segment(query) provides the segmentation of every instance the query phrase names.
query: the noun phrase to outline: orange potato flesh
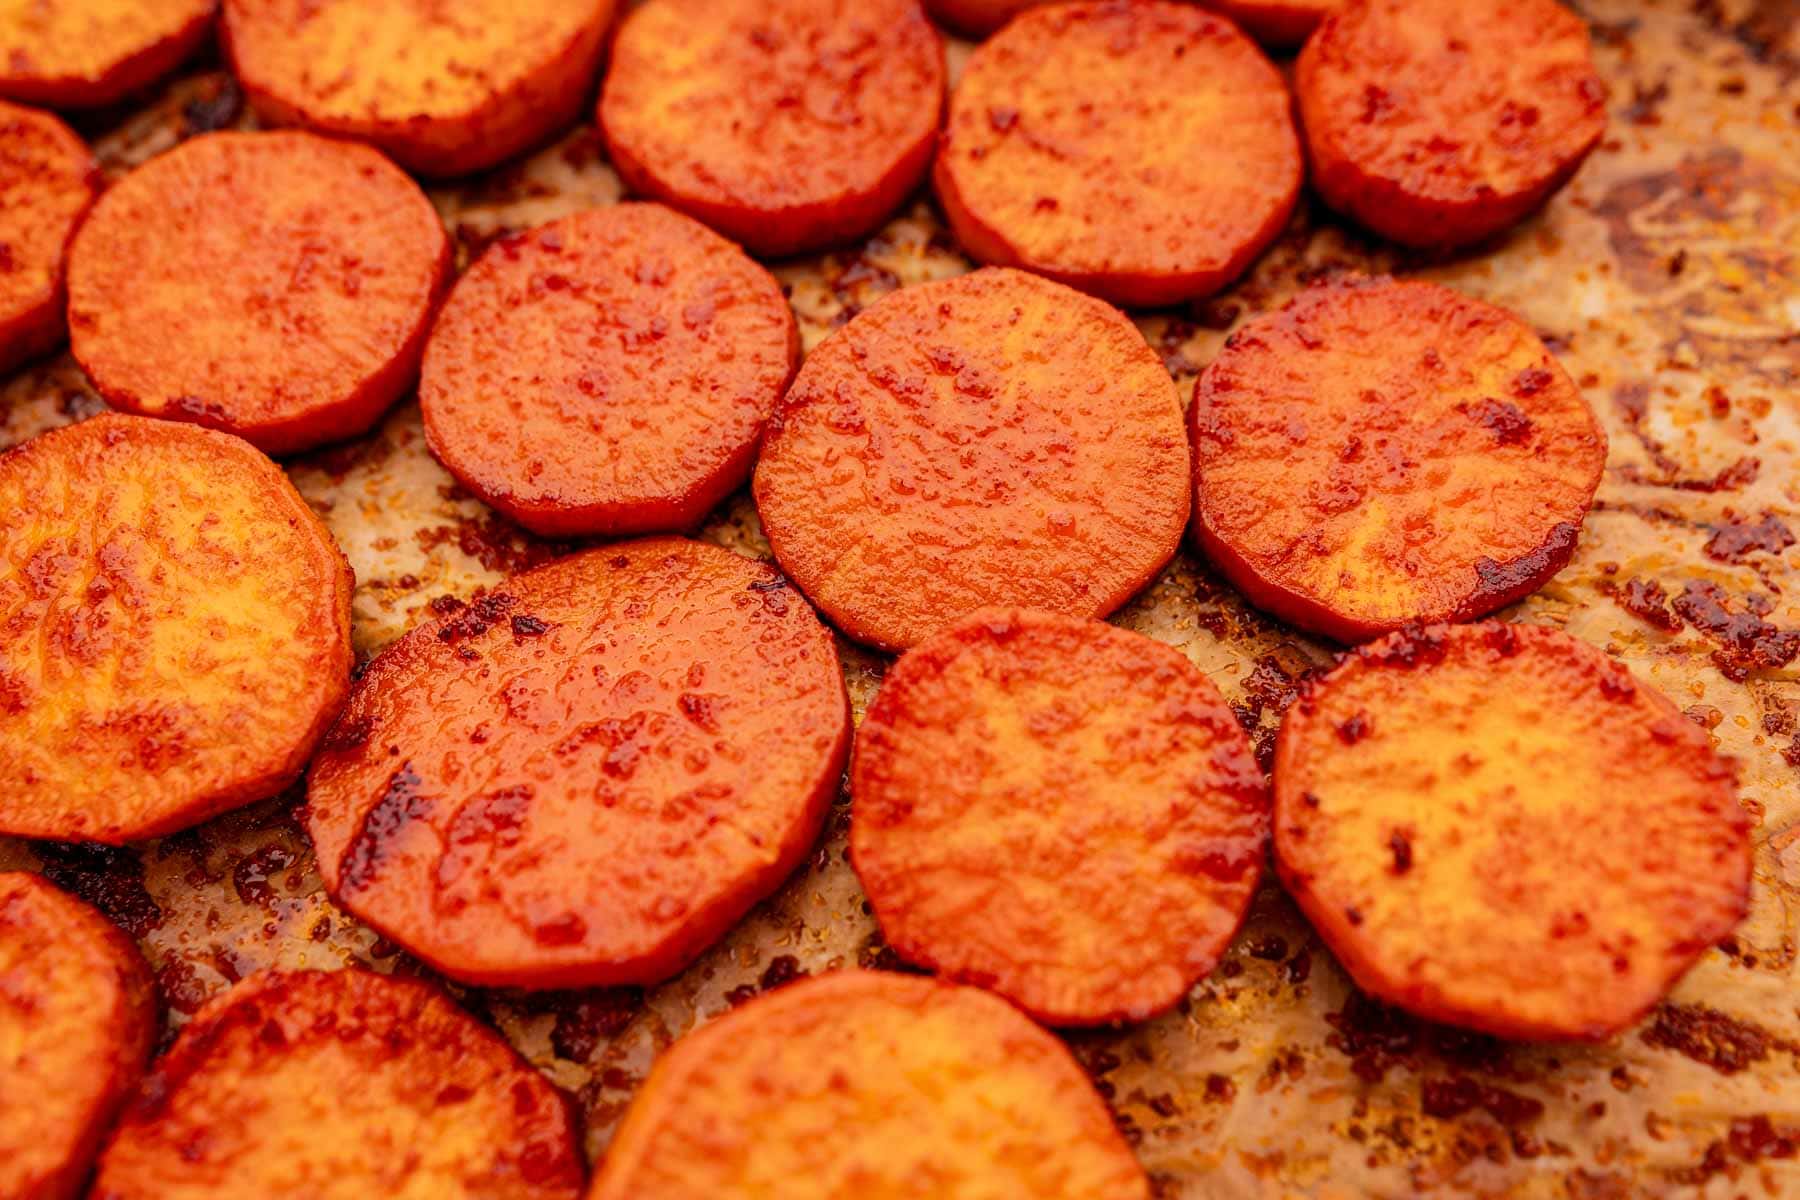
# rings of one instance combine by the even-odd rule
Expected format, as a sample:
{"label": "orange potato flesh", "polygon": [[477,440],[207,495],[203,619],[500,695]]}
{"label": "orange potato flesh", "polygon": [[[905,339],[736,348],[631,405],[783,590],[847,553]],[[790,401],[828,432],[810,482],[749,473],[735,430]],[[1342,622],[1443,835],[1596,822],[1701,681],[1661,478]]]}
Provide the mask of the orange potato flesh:
{"label": "orange potato flesh", "polygon": [[886,649],[903,650],[981,606],[1017,604],[1080,616],[1105,616],[1146,585],[1172,557],[1188,515],[1187,454],[1174,383],[1135,327],[1111,306],[1024,272],[991,269],[904,289],[871,306],[811,353],[771,422],[754,476],[754,497],[771,544],[786,573],[851,637]]}
{"label": "orange potato flesh", "polygon": [[555,3],[519,3],[512,0],[378,0],[225,0],[222,40],[254,110],[267,121],[370,143],[413,172],[434,176],[459,175],[482,169],[527,150],[575,120],[590,94],[614,11],[614,0],[559,0]]}
{"label": "orange potato flesh", "polygon": [[682,1039],[658,1061],[635,1099],[590,1188],[587,1200],[749,1200],[779,1196],[789,1200],[914,1200],[925,1195],[938,1200],[1149,1200],[1148,1181],[1086,1076],[1063,1045],[1002,1001],[975,989],[899,974],[847,971],[796,983],[759,998]]}
{"label": "orange potato flesh", "polygon": [[912,649],[890,670],[856,737],[851,857],[889,945],[903,958],[997,992],[1048,1025],[1090,1025],[1149,1018],[1169,1008],[1216,965],[1247,910],[1258,880],[1267,836],[1268,793],[1248,739],[1218,691],[1179,651],[1104,623],[1026,610],[986,609]]}
{"label": "orange potato flesh", "polygon": [[1349,643],[1424,621],[1473,619],[1524,597],[1568,562],[1605,465],[1606,436],[1572,382],[1530,327],[1505,311],[1429,283],[1353,278],[1306,291],[1286,308],[1251,322],[1232,337],[1199,383],[1190,415],[1197,483],[1195,531],[1201,549],[1252,602],[1297,625]]}
{"label": "orange potato flesh", "polygon": [[333,973],[266,971],[250,977],[203,1008],[156,1065],[103,1153],[91,1200],[201,1200],[254,1197],[270,1200],[477,1200],[572,1200],[580,1194],[583,1169],[567,1100],[496,1035],[426,982],[352,969]]}
{"label": "orange potato flesh", "polygon": [[99,392],[116,408],[224,429],[275,455],[350,437],[371,426],[414,381],[431,313],[449,266],[449,240],[439,217],[417,185],[373,150],[303,133],[205,134],[149,161],[103,194],[69,250],[69,325],[73,352]]}
{"label": "orange potato flesh", "polygon": [[659,205],[628,204],[580,213],[496,244],[459,280],[435,326],[425,356],[420,392],[428,441],[435,456],[475,494],[533,531],[549,536],[658,532],[687,529],[746,480],[763,426],[799,362],[799,339],[793,312],[772,275],[706,227]]}
{"label": "orange potato flesh", "polygon": [[1575,171],[1600,139],[1606,126],[1606,91],[1593,62],[1586,25],[1555,0],[1357,0],[1326,19],[1298,58],[1295,86],[1311,164],[1311,182],[1327,203],[1389,239],[1411,246],[1449,248],[1471,245],[1509,228],[1540,207]]}
{"label": "orange potato flesh", "polygon": [[79,109],[111,105],[171,72],[199,48],[211,27],[219,0],[0,0],[0,97],[56,108]]}
{"label": "orange potato flesh", "polygon": [[1052,0],[926,0],[926,7],[935,19],[968,36],[981,37],[991,34],[1020,12],[1047,3]]}
{"label": "orange potato flesh", "polygon": [[1399,633],[1357,650],[1288,711],[1279,735],[1275,767],[1275,843],[1280,876],[1331,949],[1364,990],[1419,1015],[1509,1038],[1602,1039],[1636,1022],[1705,950],[1731,931],[1746,911],[1750,873],[1749,820],[1736,801],[1732,766],[1713,751],[1705,731],[1599,651],[1548,627],[1486,623]]}
{"label": "orange potato flesh", "polygon": [[0,372],[8,371],[61,342],[65,332],[65,252],[70,237],[98,191],[98,173],[88,148],[65,124],[49,114],[0,101]]}
{"label": "orange potato flesh", "polygon": [[850,735],[847,699],[832,637],[773,569],[710,545],[666,537],[602,547],[521,574],[454,616],[416,629],[373,661],[309,775],[309,827],[326,887],[346,908],[449,976],[474,983],[542,988],[656,982],[677,972],[790,874],[814,842],[841,775]]}
{"label": "orange potato flesh", "polygon": [[1135,4],[1081,3],[1035,8],[1019,16],[974,53],[955,92],[933,180],[958,241],[980,262],[1031,269],[1125,306],[1156,306],[1212,294],[1240,275],[1284,227],[1298,194],[1303,169],[1286,86],[1278,70],[1229,22],[1193,6],[1159,1]]}
{"label": "orange potato flesh", "polygon": [[0,834],[119,843],[172,833],[225,810],[273,795],[295,779],[349,691],[351,572],[328,532],[276,466],[239,439],[186,425],[108,414],[40,435],[0,457],[0,510],[12,515],[0,529]]}
{"label": "orange potato flesh", "polygon": [[1204,6],[1230,17],[1244,30],[1263,44],[1273,48],[1288,49],[1300,46],[1327,15],[1345,6],[1346,0],[1201,0]]}
{"label": "orange potato flesh", "polygon": [[152,976],[134,943],[99,913],[31,873],[0,873],[0,1132],[0,1196],[13,1200],[71,1200],[80,1193],[102,1136],[141,1075],[157,1026],[156,992]]}
{"label": "orange potato flesh", "polygon": [[945,71],[941,40],[915,0],[650,0],[627,15],[616,38],[598,114],[612,162],[632,191],[670,204],[763,256],[787,255],[851,240],[872,231],[910,195],[930,164],[943,100]]}

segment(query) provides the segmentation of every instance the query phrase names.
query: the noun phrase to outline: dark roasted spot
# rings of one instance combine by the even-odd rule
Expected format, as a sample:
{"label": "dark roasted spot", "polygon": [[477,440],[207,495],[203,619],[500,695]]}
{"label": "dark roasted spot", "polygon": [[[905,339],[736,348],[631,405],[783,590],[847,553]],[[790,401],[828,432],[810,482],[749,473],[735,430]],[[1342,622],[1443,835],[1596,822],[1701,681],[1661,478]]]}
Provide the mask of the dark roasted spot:
{"label": "dark roasted spot", "polygon": [[1511,1127],[1536,1121],[1546,1109],[1541,1101],[1461,1075],[1445,1079],[1427,1080],[1421,1084],[1421,1109],[1426,1115],[1439,1119],[1453,1119],[1475,1109],[1484,1110],[1500,1124]]}
{"label": "dark roasted spot", "polygon": [[368,742],[373,730],[373,719],[365,714],[352,719],[347,712],[334,723],[321,745],[322,750],[329,752],[343,752],[360,748]]}
{"label": "dark roasted spot", "polygon": [[1800,631],[1782,630],[1764,619],[1766,608],[1753,597],[1743,599],[1741,611],[1734,611],[1733,602],[1718,585],[1708,581],[1689,581],[1673,603],[1675,613],[1715,642],[1718,647],[1712,657],[1715,664],[1727,678],[1740,683],[1755,671],[1783,668],[1800,655]]}
{"label": "dark roasted spot", "polygon": [[1358,648],[1353,652],[1363,661],[1371,665],[1410,668],[1420,665],[1441,662],[1446,652],[1446,640],[1444,628],[1440,626],[1409,626],[1376,642]]}
{"label": "dark roasted spot", "polygon": [[408,761],[391,775],[382,795],[366,814],[362,824],[346,849],[340,870],[341,886],[345,891],[360,890],[373,881],[382,866],[389,844],[407,825],[428,815],[432,806],[431,800],[418,794],[421,779],[412,770]]}
{"label": "dark roasted spot", "polygon": [[1401,1064],[1417,1069],[1428,1059],[1449,1063],[1465,1071],[1477,1070],[1489,1073],[1510,1073],[1504,1043],[1488,1036],[1425,1022],[1359,992],[1351,992],[1340,1010],[1325,1017],[1335,1032],[1327,1036],[1327,1044],[1352,1059],[1352,1070],[1359,1078],[1378,1083],[1390,1068]]}
{"label": "dark roasted spot", "polygon": [[271,843],[239,861],[233,871],[233,885],[238,895],[245,903],[267,908],[277,896],[270,882],[274,876],[292,867],[299,859],[293,851],[278,843]]}
{"label": "dark roasted spot", "polygon": [[1520,445],[1528,440],[1535,425],[1520,407],[1510,402],[1486,397],[1474,404],[1458,406],[1474,421],[1488,431],[1499,445]]}
{"label": "dark roasted spot", "polygon": [[1570,522],[1558,522],[1538,548],[1505,564],[1488,557],[1479,558],[1475,565],[1479,586],[1471,604],[1485,610],[1532,590],[1567,563],[1575,548],[1579,535],[1579,526]]}
{"label": "dark roasted spot", "polygon": [[583,992],[564,1007],[558,1008],[551,1036],[552,1046],[558,1057],[577,1062],[587,1062],[599,1045],[623,1032],[643,1006],[643,994],[639,988],[617,987]]}
{"label": "dark roasted spot", "polygon": [[131,849],[93,844],[44,843],[32,847],[42,864],[43,874],[50,882],[95,907],[132,937],[141,939],[162,925],[163,913],[144,885],[142,862]]}
{"label": "dark roasted spot", "polygon": [[1641,1036],[1644,1042],[1654,1047],[1671,1050],[1725,1075],[1734,1075],[1767,1058],[1772,1049],[1790,1049],[1761,1028],[1704,1005],[1666,1003],[1657,1009]]}
{"label": "dark roasted spot", "polygon": [[1745,1162],[1754,1162],[1766,1159],[1790,1159],[1800,1152],[1800,1128],[1777,1128],[1767,1115],[1759,1114],[1748,1118],[1735,1118],[1731,1124],[1727,1140],[1734,1154]]}
{"label": "dark roasted spot", "polygon": [[1654,580],[1632,577],[1622,585],[1607,585],[1606,592],[1619,606],[1653,627],[1672,633],[1683,629],[1683,620],[1668,608],[1669,596],[1660,583]]}
{"label": "dark roasted spot", "polygon": [[1756,521],[1740,518],[1727,520],[1724,524],[1713,527],[1713,535],[1703,548],[1708,556],[1722,562],[1739,563],[1758,553],[1777,554],[1795,543],[1795,537],[1783,520],[1771,512],[1765,511]]}
{"label": "dark roasted spot", "polygon": [[1388,844],[1392,857],[1392,874],[1403,875],[1409,872],[1413,865],[1413,849],[1409,838],[1405,831],[1397,830],[1390,835]]}
{"label": "dark roasted spot", "polygon": [[1520,371],[1515,377],[1512,384],[1513,395],[1523,398],[1537,395],[1553,382],[1555,376],[1551,371],[1537,366]]}
{"label": "dark roasted spot", "polygon": [[541,637],[551,628],[550,624],[537,617],[529,615],[516,615],[511,618],[511,628],[515,641],[521,641],[525,639]]}
{"label": "dark roasted spot", "polygon": [[445,622],[437,631],[437,639],[449,643],[480,637],[503,618],[517,603],[515,598],[504,593],[490,593],[478,597]]}

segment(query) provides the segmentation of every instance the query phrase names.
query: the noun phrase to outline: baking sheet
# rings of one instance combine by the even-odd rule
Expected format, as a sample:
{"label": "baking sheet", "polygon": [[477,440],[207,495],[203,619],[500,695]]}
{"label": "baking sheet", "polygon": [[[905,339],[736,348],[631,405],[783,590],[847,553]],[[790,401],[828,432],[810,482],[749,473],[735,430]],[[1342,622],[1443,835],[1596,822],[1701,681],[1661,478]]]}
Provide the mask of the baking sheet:
{"label": "baking sheet", "polygon": [[[1609,470],[1573,565],[1507,616],[1556,625],[1607,649],[1671,696],[1741,764],[1742,802],[1758,817],[1752,915],[1641,1027],[1598,1047],[1526,1047],[1422,1024],[1358,996],[1277,886],[1266,884],[1226,962],[1173,1013],[1143,1026],[1070,1038],[1165,1197],[1270,1197],[1800,1195],[1800,669],[1800,547],[1800,143],[1800,0],[1585,0],[1614,113],[1607,141],[1548,211],[1482,254],[1443,260],[1398,253],[1350,231],[1305,201],[1282,241],[1226,296],[1139,321],[1184,393],[1234,324],[1338,270],[1397,271],[1446,283],[1521,312],[1551,342],[1609,430]],[[140,941],[159,976],[171,1034],[205,998],[258,967],[368,964],[378,970],[430,974],[327,902],[295,812],[299,791],[128,851],[0,841],[0,867],[31,865],[100,906]],[[579,1102],[596,1157],[656,1052],[698,1022],[797,975],[852,963],[893,966],[845,858],[846,800],[805,868],[686,973],[661,987],[536,995],[452,988]],[[463,597],[567,548],[526,537],[461,492],[425,451],[416,405],[405,404],[368,438],[289,461],[290,475],[337,536],[356,570],[355,638],[359,654],[373,654],[444,596]],[[1280,712],[1306,674],[1330,663],[1331,649],[1260,617],[1188,551],[1116,621],[1179,647],[1221,686],[1266,753]],[[968,269],[924,196],[859,250],[777,264],[810,347],[887,290]],[[588,127],[520,165],[433,195],[457,240],[459,266],[494,237],[621,194]],[[141,109],[85,123],[111,175],[203,129],[249,124],[227,77],[199,70]],[[102,409],[66,355],[0,383],[0,446]],[[753,555],[768,553],[747,495],[715,512],[699,535]],[[858,715],[877,689],[884,660],[845,643],[843,660]]]}

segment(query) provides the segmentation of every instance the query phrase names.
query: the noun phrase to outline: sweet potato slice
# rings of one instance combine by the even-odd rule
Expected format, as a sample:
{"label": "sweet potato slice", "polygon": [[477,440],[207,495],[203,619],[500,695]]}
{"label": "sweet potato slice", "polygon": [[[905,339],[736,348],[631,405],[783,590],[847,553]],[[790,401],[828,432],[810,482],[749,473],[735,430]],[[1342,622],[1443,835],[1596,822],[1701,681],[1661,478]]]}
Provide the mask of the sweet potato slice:
{"label": "sweet potato slice", "polygon": [[496,244],[459,280],[435,326],[425,355],[420,394],[431,452],[472,492],[531,530],[551,536],[660,532],[689,528],[746,479],[765,423],[799,362],[797,323],[778,283],[766,270],[703,225],[657,204],[628,204],[582,212]]}
{"label": "sweet potato slice", "polygon": [[8,0],[0,5],[0,96],[59,109],[91,108],[114,104],[172,71],[197,50],[209,32],[219,0]]}
{"label": "sweet potato slice", "polygon": [[1019,13],[1051,0],[926,0],[926,7],[934,18],[959,32],[972,37],[984,37],[994,32]]}
{"label": "sweet potato slice", "polygon": [[425,981],[349,971],[267,971],[251,976],[203,1008],[155,1067],[102,1154],[92,1200],[204,1200],[253,1196],[270,1200],[457,1200],[575,1200],[582,1186],[582,1166],[568,1101],[502,1040]]}
{"label": "sweet potato slice", "polygon": [[512,0],[380,0],[224,0],[224,46],[251,105],[264,120],[372,144],[411,171],[430,176],[455,176],[486,168],[531,148],[575,120],[588,98],[614,12],[615,0],[559,0],[555,3],[517,3]]}
{"label": "sweet potato slice", "polygon": [[755,499],[769,540],[788,575],[852,638],[889,650],[903,650],[981,606],[1019,604],[1079,616],[1105,616],[1146,585],[1172,558],[1188,515],[1187,455],[1174,383],[1135,327],[1115,308],[1022,271],[989,269],[892,293],[862,313],[810,354],[771,422],[754,476]]}
{"label": "sweet potato slice", "polygon": [[48,113],[0,102],[0,374],[58,345],[65,333],[65,252],[70,237],[98,191],[98,173],[88,148],[66,125]]}
{"label": "sweet potato slice", "polygon": [[1202,377],[1190,412],[1197,482],[1195,531],[1201,548],[1251,602],[1301,627],[1349,642],[1425,621],[1472,619],[1516,601],[1540,587],[1569,561],[1605,464],[1606,436],[1570,379],[1532,330],[1508,312],[1433,284],[1354,277],[1306,291],[1286,308],[1251,322],[1232,337]]}
{"label": "sweet potato slice", "polygon": [[952,98],[947,130],[934,170],[936,188],[950,225],[964,248],[981,262],[1031,269],[1125,306],[1163,305],[1216,292],[1240,274],[1283,229],[1298,195],[1303,169],[1286,86],[1278,70],[1230,22],[1185,3],[1095,1],[1027,10],[974,52]]}
{"label": "sweet potato slice", "polygon": [[989,1200],[1026,1196],[1040,1200],[1148,1200],[1149,1183],[1091,1083],[1063,1045],[1004,1002],[979,990],[893,973],[846,971],[796,983],[759,998],[680,1040],[653,1068],[625,1118],[588,1192],[588,1200],[743,1200],[780,1195],[788,1200],[916,1200]]}
{"label": "sweet potato slice", "polygon": [[1300,46],[1328,15],[1344,6],[1346,0],[1201,0],[1204,6],[1230,17],[1246,32],[1263,44],[1275,49],[1289,49]]}
{"label": "sweet potato slice", "polygon": [[617,35],[598,113],[613,164],[632,191],[667,202],[762,255],[786,255],[850,240],[874,230],[914,189],[929,166],[943,102],[945,69],[941,39],[915,0],[650,0],[626,16]]}
{"label": "sweet potato slice", "polygon": [[449,240],[439,217],[417,185],[372,149],[298,133],[216,133],[196,138],[144,164],[105,193],[75,237],[69,263],[71,349],[97,389],[115,408],[226,429],[270,453],[287,453],[366,431],[414,381],[432,309],[449,267]]}
{"label": "sweet potato slice", "polygon": [[1243,919],[1258,880],[1266,843],[1268,797],[1249,739],[1216,689],[1178,650],[1097,621],[1024,610],[986,608],[912,649],[890,671],[858,732],[852,778],[851,856],[888,944],[904,959],[998,992],[1049,1025],[1091,1025],[1149,1018],[1173,1006],[1218,960]]}
{"label": "sweet potato slice", "polygon": [[1730,932],[1746,912],[1751,867],[1748,818],[1736,801],[1732,765],[1713,751],[1708,735],[1664,698],[1596,649],[1548,627],[1494,623],[1431,627],[1390,635],[1355,652],[1289,709],[1279,735],[1275,768],[1275,844],[1281,877],[1334,953],[1364,990],[1422,1016],[1509,1037],[1543,1039],[1605,1038],[1638,1020],[1707,948]]}
{"label": "sweet potato slice", "polygon": [[349,692],[351,572],[327,531],[276,466],[239,439],[186,425],[108,414],[31,439],[0,457],[0,646],[0,834],[118,843],[171,833],[227,809],[268,797],[295,779]]}
{"label": "sweet potato slice", "polygon": [[151,973],[134,943],[97,911],[29,872],[0,873],[0,1132],[0,1196],[13,1200],[70,1200],[79,1194],[105,1130],[141,1076],[157,1026],[156,993]]}
{"label": "sweet potato slice", "polygon": [[1325,20],[1297,60],[1296,86],[1315,188],[1328,204],[1391,240],[1414,247],[1454,248],[1477,243],[1512,226],[1533,212],[1570,178],[1602,136],[1606,123],[1606,90],[1596,71],[1585,24],[1555,0],[1356,0]]}
{"label": "sweet potato slice", "polygon": [[849,705],[829,631],[773,569],[714,546],[666,537],[602,547],[526,572],[442,622],[417,628],[374,660],[309,775],[309,826],[325,885],[344,906],[449,976],[473,983],[541,988],[656,982],[678,971],[789,875],[811,847],[839,784],[849,741]]}

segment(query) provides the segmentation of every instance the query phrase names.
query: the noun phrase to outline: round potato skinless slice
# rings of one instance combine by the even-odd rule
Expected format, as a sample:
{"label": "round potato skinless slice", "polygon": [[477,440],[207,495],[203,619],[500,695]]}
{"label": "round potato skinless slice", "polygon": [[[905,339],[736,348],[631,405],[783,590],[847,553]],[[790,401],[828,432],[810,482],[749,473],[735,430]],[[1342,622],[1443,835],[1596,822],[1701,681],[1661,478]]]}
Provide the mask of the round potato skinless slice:
{"label": "round potato skinless slice", "polygon": [[851,857],[888,943],[902,958],[998,992],[1047,1025],[1090,1025],[1149,1018],[1169,1008],[1214,967],[1242,920],[1257,884],[1266,843],[1268,796],[1250,741],[1217,690],[1179,651],[1105,623],[1026,610],[986,609],[917,646],[891,668],[856,737]]}
{"label": "round potato skinless slice", "polygon": [[156,992],[152,975],[134,943],[97,911],[29,872],[0,873],[0,1081],[0,1196],[22,1200],[71,1200],[80,1193],[103,1135],[141,1075],[157,1026]]}
{"label": "round potato skinless slice", "polygon": [[1638,1021],[1705,950],[1730,932],[1746,912],[1751,865],[1748,818],[1736,801],[1732,766],[1676,707],[1596,649],[1548,627],[1491,623],[1400,632],[1357,650],[1288,710],[1277,742],[1275,840],[1280,876],[1338,959],[1366,991],[1424,1017],[1515,1039],[1599,1039]]}
{"label": "round potato skinless slice", "polygon": [[1279,71],[1228,21],[1185,3],[1104,1],[1037,7],[1017,17],[973,54],[951,101],[948,127],[934,170],[936,189],[957,239],[980,262],[1028,268],[1120,304],[1153,307],[1214,293],[1239,276],[1283,229],[1298,195],[1303,167],[1287,89]]}
{"label": "round potato skinless slice", "polygon": [[614,0],[558,0],[554,3],[517,3],[510,0],[380,0],[225,0],[223,27],[226,51],[254,109],[266,120],[370,143],[410,170],[430,176],[454,176],[483,169],[528,149],[575,121],[588,98],[614,12]]}
{"label": "round potato skinless slice", "polygon": [[237,438],[187,425],[107,414],[32,439],[0,456],[0,646],[0,834],[117,844],[166,834],[278,792],[297,777],[349,691],[351,573],[326,529],[274,463]]}
{"label": "round potato skinless slice", "polygon": [[766,532],[783,569],[849,637],[889,650],[904,650],[977,608],[1021,604],[1077,616],[1104,617],[1140,590],[1171,560],[1189,514],[1188,458],[1175,385],[1138,330],[1115,308],[1047,280],[1017,271],[989,269],[896,291],[866,310],[810,353],[771,422],[754,475],[754,496]]}
{"label": "round potato skinless slice", "polygon": [[1201,0],[1204,6],[1228,16],[1258,41],[1273,48],[1290,49],[1301,45],[1326,16],[1342,7],[1346,0]]}
{"label": "round potato skinless slice", "polygon": [[1475,244],[1512,226],[1537,209],[1570,178],[1602,136],[1606,122],[1606,90],[1596,71],[1585,24],[1555,0],[1354,0],[1324,22],[1299,57],[1295,83],[1311,166],[1311,182],[1327,203],[1385,237],[1411,247],[1454,248]]}
{"label": "round potato skinless slice", "polygon": [[545,536],[643,533],[690,528],[747,478],[764,424],[799,362],[799,338],[793,314],[776,279],[733,245],[698,223],[658,205],[628,204],[583,212],[495,244],[459,279],[435,326],[425,354],[420,393],[428,442],[434,454],[470,490],[514,520]]}
{"label": "round potato skinless slice", "polygon": [[92,108],[113,104],[171,72],[198,49],[210,30],[219,0],[0,0],[0,97],[62,109]]}
{"label": "round potato skinless slice", "polygon": [[848,701],[831,635],[773,569],[717,547],[668,537],[595,548],[518,576],[443,622],[415,629],[372,662],[309,775],[309,826],[326,887],[346,908],[447,975],[477,984],[545,988],[654,983],[676,973],[791,873],[813,844],[840,781],[849,741]]}
{"label": "round potato skinless slice", "polygon": [[926,0],[926,6],[933,17],[961,33],[974,37],[982,37],[992,33],[1019,13],[1052,0]]}
{"label": "round potato skinless slice", "polygon": [[1195,531],[1200,547],[1251,602],[1303,628],[1349,643],[1426,620],[1470,620],[1521,599],[1549,580],[1569,561],[1604,467],[1607,438],[1574,385],[1531,328],[1505,311],[1430,283],[1354,277],[1306,291],[1286,307],[1243,326],[1205,371],[1190,412],[1197,483]]}
{"label": "round potato skinless slice", "polygon": [[1149,1183],[1091,1083],[1060,1041],[984,991],[900,974],[848,970],[795,983],[752,1001],[680,1040],[656,1064],[630,1107],[588,1193],[588,1200],[755,1200],[776,1195],[792,1200],[912,1200],[923,1195],[939,1200],[1149,1200]]}
{"label": "round potato skinless slice", "polygon": [[946,84],[942,41],[915,0],[650,0],[625,17],[616,39],[598,113],[611,160],[631,191],[667,202],[763,256],[787,255],[852,240],[873,230],[906,199],[926,173],[934,148]]}
{"label": "round potato skinless slice", "polygon": [[582,1163],[568,1101],[502,1040],[425,981],[348,971],[266,971],[251,976],[204,1007],[158,1062],[102,1154],[91,1200],[205,1200],[254,1196],[271,1200],[458,1200],[576,1200],[582,1186]]}
{"label": "round potato skinless slice", "polygon": [[68,240],[98,191],[98,173],[88,148],[65,124],[49,114],[0,101],[0,374],[58,345],[65,333],[64,262]]}
{"label": "round potato skinless slice", "polygon": [[449,265],[449,241],[441,220],[416,184],[372,149],[300,133],[226,133],[199,136],[147,162],[103,194],[74,239],[69,260],[69,323],[73,353],[101,395],[117,409],[224,428],[270,453],[287,453],[353,436],[369,428],[415,379],[429,320]]}

